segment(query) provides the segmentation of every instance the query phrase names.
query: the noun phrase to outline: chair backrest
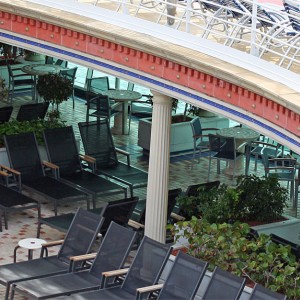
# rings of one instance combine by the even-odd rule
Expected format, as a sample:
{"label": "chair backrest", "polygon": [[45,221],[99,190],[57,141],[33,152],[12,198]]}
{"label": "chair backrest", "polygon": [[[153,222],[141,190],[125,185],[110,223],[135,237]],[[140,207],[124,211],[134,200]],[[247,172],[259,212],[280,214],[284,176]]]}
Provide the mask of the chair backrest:
{"label": "chair backrest", "polygon": [[[171,214],[176,204],[176,198],[182,193],[182,189],[178,188],[179,189],[173,189],[168,191],[168,199],[167,216],[167,220],[169,220]],[[138,220],[139,223],[143,224],[145,223],[146,207],[144,207],[143,211],[142,211]]]}
{"label": "chair backrest", "polygon": [[4,123],[9,121],[10,118],[13,110],[13,106],[4,106],[6,107],[1,107],[0,110],[0,124]]}
{"label": "chair backrest", "polygon": [[17,121],[28,121],[40,119],[44,119],[46,115],[49,106],[49,102],[45,102],[43,103],[38,103],[21,105],[16,118]]}
{"label": "chair backrest", "polygon": [[77,148],[76,141],[72,126],[66,126],[68,127],[46,129],[43,133],[47,152],[49,160],[53,163],[59,166],[60,175],[70,175],[75,174],[82,171],[82,168],[79,156],[79,152]]}
{"label": "chair backrest", "polygon": [[59,74],[64,77],[70,80],[74,86],[75,77],[76,79],[76,74],[78,67],[74,67],[74,68],[67,69],[65,70],[61,70]]}
{"label": "chair backrest", "polygon": [[253,289],[251,294],[249,300],[283,300],[287,299],[287,296],[283,295],[266,288],[259,284],[256,284]]}
{"label": "chair backrest", "polygon": [[112,167],[118,165],[118,160],[115,148],[114,143],[110,129],[109,122],[107,119],[101,119],[101,120],[90,122],[82,122],[78,123],[85,153],[95,158],[96,160],[96,166],[99,170],[103,167]]}
{"label": "chair backrest", "polygon": [[124,227],[114,222],[111,222],[106,234],[102,241],[96,257],[89,272],[98,278],[101,278],[102,272],[116,270],[122,268],[128,256],[130,250],[136,237],[136,233],[132,230]]}
{"label": "chair backrest", "polygon": [[202,128],[200,120],[200,118],[198,117],[194,118],[190,121],[190,122],[193,134],[193,136],[201,135],[202,133]]}
{"label": "chair backrest", "polygon": [[127,89],[129,91],[133,91],[134,89],[134,85],[135,87],[134,83],[130,82],[128,82]]}
{"label": "chair backrest", "polygon": [[29,181],[45,176],[44,171],[41,162],[40,155],[38,149],[36,138],[33,132],[23,133],[11,135],[5,135],[4,140],[10,164],[12,168],[22,173],[22,182]]}
{"label": "chair backrest", "polygon": [[[133,197],[131,198],[127,198],[108,202],[108,203],[103,214],[104,220],[103,224],[101,227],[101,231],[102,235],[105,235],[112,221],[118,224],[123,226],[127,225],[128,222],[136,205],[138,201],[138,197]],[[95,213],[100,213],[99,208],[98,208],[91,210],[91,211]]]}
{"label": "chair backrest", "polygon": [[285,0],[283,2],[283,3],[285,10],[288,14],[289,19],[294,30],[296,31],[300,31],[300,14],[299,5],[297,1]]}
{"label": "chair backrest", "polygon": [[220,185],[220,181],[216,180],[218,181],[214,181],[202,183],[199,184],[189,185],[185,193],[185,195],[189,197],[192,196],[196,196],[202,191],[206,192],[212,189],[213,188],[218,188]]}
{"label": "chair backrest", "polygon": [[245,278],[237,276],[227,271],[222,270],[218,267],[216,267],[209,282],[202,298],[203,300],[218,299],[228,299],[232,300],[239,299],[245,285]]}
{"label": "chair backrest", "polygon": [[193,300],[198,290],[200,284],[205,274],[206,270],[208,266],[208,263],[184,253],[180,250],[176,257],[171,270],[170,271],[164,284],[162,289],[159,294],[157,299],[178,299]]}
{"label": "chair backrest", "polygon": [[88,79],[87,80],[87,92],[97,94],[101,94],[102,91],[105,91],[109,89],[109,80],[108,76],[105,76],[101,77],[96,77]]}
{"label": "chair backrest", "polygon": [[96,116],[100,116],[103,117],[110,118],[111,114],[110,101],[108,96],[99,94],[97,96],[92,98],[93,99],[88,100],[88,108],[91,109],[95,109],[96,111],[97,112],[93,114]]}
{"label": "chair backrest", "polygon": [[222,137],[217,135],[211,134],[209,134],[209,148],[212,154],[213,153],[215,152],[219,154],[215,157],[221,158],[228,159],[235,159],[236,157],[236,145],[235,138],[233,137]]}
{"label": "chair backrest", "polygon": [[61,59],[57,59],[55,63],[55,65],[57,65],[61,66],[65,68],[67,68],[68,63],[69,62]]}
{"label": "chair backrest", "polygon": [[102,224],[103,220],[102,215],[92,213],[79,207],[75,215],[64,239],[64,242],[61,247],[58,253],[58,258],[68,263],[69,263],[69,257],[79,255],[85,254],[89,252],[96,238]]}
{"label": "chair backrest", "polygon": [[156,284],[161,274],[170,254],[171,249],[172,249],[169,245],[163,244],[153,240],[146,236],[144,236],[139,247],[128,272],[122,285],[121,288],[125,290],[132,295],[136,295],[136,289],[138,288]]}

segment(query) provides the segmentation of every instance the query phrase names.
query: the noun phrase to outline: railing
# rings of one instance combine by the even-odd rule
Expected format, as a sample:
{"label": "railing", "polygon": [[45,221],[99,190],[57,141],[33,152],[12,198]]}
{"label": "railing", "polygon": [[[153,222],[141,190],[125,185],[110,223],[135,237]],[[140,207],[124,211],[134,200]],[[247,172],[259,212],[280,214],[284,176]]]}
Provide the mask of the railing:
{"label": "railing", "polygon": [[188,0],[184,1],[170,0],[78,0],[78,2],[87,2],[98,7],[105,8],[170,27],[180,31],[213,41],[254,55],[299,74],[300,64],[299,44],[300,42],[300,5],[294,0],[283,0],[286,2],[280,6],[267,4],[257,3],[257,0],[252,1],[246,0]]}

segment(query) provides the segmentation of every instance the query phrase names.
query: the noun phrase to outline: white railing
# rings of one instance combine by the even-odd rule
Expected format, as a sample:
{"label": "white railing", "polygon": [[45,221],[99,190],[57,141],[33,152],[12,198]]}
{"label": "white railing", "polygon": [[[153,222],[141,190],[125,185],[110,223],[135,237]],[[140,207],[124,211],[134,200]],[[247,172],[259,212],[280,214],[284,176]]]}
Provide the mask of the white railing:
{"label": "white railing", "polygon": [[258,4],[256,0],[252,1],[246,0],[188,0],[184,1],[172,0],[78,0],[78,2],[87,2],[95,6],[108,9],[166,26],[171,27],[176,30],[204,38],[254,55],[299,74],[300,66],[299,48],[300,38],[300,15],[299,4],[294,0],[284,0],[286,4],[292,5],[292,10],[288,11],[284,9],[284,5],[280,6],[264,4]]}

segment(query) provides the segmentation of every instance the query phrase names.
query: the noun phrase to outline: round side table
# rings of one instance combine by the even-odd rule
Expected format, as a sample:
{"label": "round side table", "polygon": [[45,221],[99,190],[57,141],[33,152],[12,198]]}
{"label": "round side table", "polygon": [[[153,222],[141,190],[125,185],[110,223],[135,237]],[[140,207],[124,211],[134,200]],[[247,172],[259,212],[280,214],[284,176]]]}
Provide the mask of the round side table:
{"label": "round side table", "polygon": [[32,258],[33,250],[40,249],[41,249],[42,245],[42,244],[46,243],[46,241],[42,239],[36,238],[27,238],[19,241],[17,246],[15,247],[14,251],[14,255],[13,260],[14,258],[14,263],[16,263],[16,259],[17,251],[19,248],[23,248],[28,250],[28,260],[31,260]]}

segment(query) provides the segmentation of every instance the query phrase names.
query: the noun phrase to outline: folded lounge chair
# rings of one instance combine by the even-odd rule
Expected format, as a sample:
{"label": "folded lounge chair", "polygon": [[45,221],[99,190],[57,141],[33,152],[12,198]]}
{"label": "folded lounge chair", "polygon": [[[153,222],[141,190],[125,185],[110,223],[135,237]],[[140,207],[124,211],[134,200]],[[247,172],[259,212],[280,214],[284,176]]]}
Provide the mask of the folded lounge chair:
{"label": "folded lounge chair", "polygon": [[[86,155],[93,157],[95,160],[95,170],[98,174],[102,174],[120,182],[129,187],[131,196],[133,196],[133,189],[140,188],[147,186],[148,177],[148,173],[130,165],[130,157],[128,152],[115,148],[114,143],[110,129],[109,122],[107,119],[100,120],[91,122],[84,122],[78,123],[83,144]],[[117,154],[125,155],[127,159],[127,163],[119,161]]]}
{"label": "folded lounge chair", "polygon": [[111,277],[120,276],[126,274],[126,276],[122,284],[114,287],[106,287],[106,280],[104,283],[103,289],[84,293],[76,294],[60,298],[61,299],[79,299],[81,300],[86,299],[90,300],[111,299],[134,299],[137,295],[137,289],[143,287],[156,284],[158,281],[167,261],[172,248],[168,246],[155,241],[145,236],[140,245],[133,261],[129,269],[123,269],[101,273],[107,280]]}
{"label": "folded lounge chair", "polygon": [[76,141],[72,126],[67,127],[48,129],[44,131],[44,138],[48,155],[50,162],[59,167],[60,179],[64,182],[80,189],[92,195],[93,201],[93,208],[96,208],[96,197],[122,193],[126,196],[127,191],[126,187],[117,184],[103,177],[101,177],[89,171],[83,169],[81,159],[85,160],[92,164],[90,159],[84,156],[80,156],[77,148]]}
{"label": "folded lounge chair", "polygon": [[[31,299],[45,299],[57,297],[59,296],[99,289],[101,287],[102,277],[102,272],[123,268],[132,245],[135,239],[135,234],[133,230],[128,229],[113,222],[112,221],[101,244],[96,256],[90,269],[83,270],[78,272],[73,272],[49,277],[24,281],[13,285],[11,300],[14,299],[15,290],[19,294],[29,297]],[[81,259],[82,260],[91,259],[92,254],[88,254],[77,257],[73,257],[74,261]],[[118,283],[113,281],[113,285]]]}
{"label": "folded lounge chair", "polygon": [[[107,203],[103,203],[100,207],[89,211],[98,214],[102,214],[104,218],[104,222],[101,228],[100,233],[104,236],[109,226],[112,221],[124,226],[128,223],[129,219],[131,216],[135,206],[138,201],[138,197],[131,198],[127,198],[119,200],[111,201]],[[44,224],[62,231],[66,232],[70,225],[74,216],[74,213],[70,213],[57,216],[42,218],[39,219],[37,234],[37,238],[40,236],[41,226]]]}
{"label": "folded lounge chair", "polygon": [[21,174],[22,184],[26,189],[40,195],[45,199],[52,201],[54,204],[54,211],[57,216],[57,205],[66,202],[82,201],[83,200],[87,201],[87,208],[89,208],[89,203],[90,197],[88,194],[66,184],[52,177],[46,175],[44,167],[52,168],[56,172],[58,172],[58,168],[52,164],[41,161],[36,139],[34,133],[31,132],[25,133],[4,136],[5,145],[6,147],[11,168],[5,168],[10,172],[15,172],[15,174]]}
{"label": "folded lounge chair", "polygon": [[[87,254],[90,250],[94,242],[103,221],[102,216],[91,213],[81,208],[79,208],[66,235],[65,239],[61,241],[50,242],[42,246],[41,258],[0,266],[0,284],[5,285],[6,289],[5,300],[8,300],[11,284],[25,280],[45,277],[58,274],[67,273],[69,270],[70,262],[69,258],[72,256]],[[44,250],[51,246],[56,246],[61,244],[61,247],[57,255],[45,257],[42,257]],[[74,268],[80,267],[78,263]]]}

